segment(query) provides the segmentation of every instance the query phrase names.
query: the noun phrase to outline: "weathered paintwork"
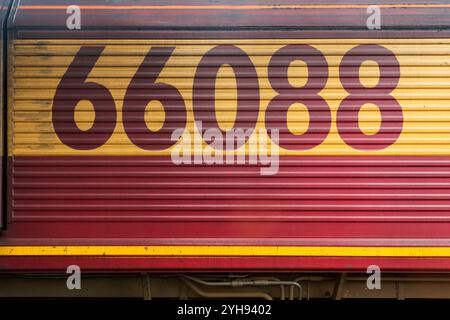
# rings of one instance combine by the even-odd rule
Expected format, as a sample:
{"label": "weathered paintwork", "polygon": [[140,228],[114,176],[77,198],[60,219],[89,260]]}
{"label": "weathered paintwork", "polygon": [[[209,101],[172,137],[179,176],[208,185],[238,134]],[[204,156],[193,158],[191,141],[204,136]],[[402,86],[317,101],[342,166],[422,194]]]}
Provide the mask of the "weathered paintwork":
{"label": "weathered paintwork", "polygon": [[[429,3],[414,1],[370,2],[382,5],[383,30],[367,31],[365,1],[331,2],[279,1],[276,6],[266,1],[199,1],[193,6],[177,0],[163,4],[143,0],[139,7],[126,0],[118,3],[81,1],[83,30],[65,31],[66,1],[21,1],[10,17],[10,92],[8,104],[8,164],[9,174],[8,229],[0,236],[0,269],[45,271],[62,269],[73,263],[85,269],[118,271],[129,270],[279,270],[363,270],[372,263],[389,270],[450,270],[450,163],[449,70],[450,34],[438,29],[449,24],[450,6],[444,1]],[[193,120],[224,131],[232,127],[280,129],[280,143],[269,143],[280,155],[279,172],[263,177],[257,164],[174,164],[170,154],[184,142],[169,139],[174,129],[183,128],[193,136],[201,132]],[[211,147],[205,142],[200,142],[200,153]],[[160,101],[152,109],[147,107],[152,100]],[[256,141],[250,137],[245,146],[253,146]],[[251,154],[244,146],[238,153]]]}

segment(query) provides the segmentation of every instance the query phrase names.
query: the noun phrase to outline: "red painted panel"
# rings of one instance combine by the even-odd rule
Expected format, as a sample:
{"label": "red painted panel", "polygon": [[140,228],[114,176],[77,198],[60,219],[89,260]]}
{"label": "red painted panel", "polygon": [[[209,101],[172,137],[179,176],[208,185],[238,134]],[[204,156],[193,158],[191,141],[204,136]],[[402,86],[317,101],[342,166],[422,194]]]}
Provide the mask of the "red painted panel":
{"label": "red painted panel", "polygon": [[[259,167],[249,165],[217,166],[174,165],[168,157],[124,156],[64,156],[38,157],[15,156],[10,159],[10,204],[9,228],[0,239],[0,245],[95,245],[104,244],[125,245],[142,244],[263,245],[384,245],[447,246],[450,233],[450,157],[325,156],[282,157],[278,175],[261,177]],[[252,12],[238,5],[272,6],[272,1],[220,1],[198,0],[196,6],[231,5],[235,8],[157,9],[116,8],[136,3],[131,1],[106,4],[102,1],[81,0],[84,27],[94,29],[74,32],[64,31],[67,17],[64,6],[72,3],[54,0],[40,1],[23,0],[12,16],[10,27],[22,38],[229,38],[391,38],[449,37],[449,31],[439,32],[435,29],[448,26],[450,6],[444,1],[436,1],[424,7],[414,5],[422,1],[391,1],[392,6],[383,8],[383,31],[365,31],[367,1],[349,0],[343,8],[329,8],[328,5],[342,5],[334,1],[317,1],[314,8],[255,8]],[[64,270],[68,264],[75,263],[88,270],[126,271],[135,270],[249,271],[334,270],[363,270],[371,263],[388,270],[450,270],[450,258],[254,257],[115,258],[106,257],[0,257],[0,270]],[[142,68],[133,81],[133,90],[127,103],[131,125],[128,132],[143,148],[166,142],[158,137],[146,138],[147,127],[135,125],[140,116],[134,111],[148,94],[147,79],[157,77],[155,67]],[[363,141],[347,120],[354,120],[353,113],[341,113],[339,131],[348,143],[356,147],[363,145],[377,148],[391,142],[391,134],[399,130],[394,103],[385,99],[384,106],[391,108],[383,117],[386,121],[375,142]],[[111,113],[96,122],[97,132],[84,141],[73,135],[71,114],[60,112],[58,131],[64,142],[79,150],[101,144],[115,117]],[[346,88],[355,96],[376,99],[386,97],[384,89],[396,86],[398,74],[395,61],[366,48],[360,52],[380,61],[385,81],[370,93],[357,91],[355,83],[347,83]],[[79,53],[80,58],[73,64],[60,101],[78,97],[85,92],[77,78],[86,78],[94,61],[91,50]],[[285,130],[280,133],[284,144],[300,148],[320,140],[321,134],[329,130],[327,113],[314,118],[319,123],[300,145]],[[239,58],[230,57],[242,87],[242,100],[254,102],[255,80],[244,78],[254,75]],[[196,83],[199,90],[195,115],[204,118],[210,115],[202,102],[212,100],[211,80]],[[281,67],[293,59],[288,48],[274,64],[271,75],[275,78],[285,74]],[[211,77],[210,69],[224,58],[212,55],[199,70],[199,79]],[[160,132],[168,133],[184,120],[183,108],[176,107],[169,125]],[[283,118],[277,114],[284,106],[275,106],[271,124],[280,128]],[[310,5],[307,1],[280,0],[277,5]],[[244,123],[253,120],[253,108],[249,108],[240,115]],[[319,82],[301,92],[314,95],[321,86]],[[342,67],[341,78],[355,77],[354,72]],[[186,1],[170,0],[162,5],[184,6]],[[182,28],[184,32],[151,30],[165,27]],[[95,86],[93,95],[101,100],[106,95]],[[312,65],[321,67],[321,59],[313,56]],[[348,66],[359,64],[357,58],[349,57]],[[298,97],[296,92],[283,95],[286,100]],[[140,5],[155,6],[155,1],[140,1]],[[152,94],[167,94],[166,90],[151,89]],[[282,83],[274,89],[281,91],[290,86]],[[227,56],[232,50],[226,46],[220,54]],[[172,91],[171,98],[178,98],[178,92]],[[42,30],[21,30],[24,26]],[[112,26],[120,30],[100,30]],[[61,29],[48,32],[45,27]],[[164,65],[165,56],[157,61]],[[48,8],[38,6],[61,6]]]}
{"label": "red painted panel", "polygon": [[382,241],[389,238],[434,239],[450,237],[450,157],[410,157],[326,156],[281,157],[279,173],[273,176],[261,176],[257,166],[245,165],[174,165],[168,157],[119,156],[67,157],[12,157],[12,202],[11,227],[7,234],[13,239],[28,238],[68,238],[87,239],[140,238],[150,241],[159,238],[212,238],[229,240],[250,238],[265,239],[296,238],[373,238]]}
{"label": "red painted panel", "polygon": [[101,257],[75,257],[0,257],[0,271],[52,272],[65,272],[68,265],[77,264],[84,272],[95,271],[124,272],[136,271],[167,272],[177,272],[189,270],[189,272],[209,272],[214,271],[221,272],[229,270],[247,272],[271,272],[322,271],[334,272],[343,271],[365,272],[368,265],[377,265],[384,271],[414,271],[418,272],[425,271],[441,272],[450,270],[450,258],[393,258],[385,257],[381,258],[323,257],[237,257],[225,257],[203,258],[196,257],[174,258],[165,257],[151,258],[129,257],[125,258]]}

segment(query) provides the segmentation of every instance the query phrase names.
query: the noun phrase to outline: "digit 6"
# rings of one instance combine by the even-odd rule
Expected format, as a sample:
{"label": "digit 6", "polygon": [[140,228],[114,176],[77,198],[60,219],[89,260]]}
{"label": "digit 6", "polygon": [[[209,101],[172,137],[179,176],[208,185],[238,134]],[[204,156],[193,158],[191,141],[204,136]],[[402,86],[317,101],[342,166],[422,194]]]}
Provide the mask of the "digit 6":
{"label": "digit 6", "polygon": [[[171,141],[172,130],[167,125],[177,123],[181,127],[185,127],[186,123],[186,110],[183,98],[178,90],[171,85],[156,81],[159,75],[176,47],[156,47],[150,49],[144,60],[133,77],[127,89],[122,110],[124,128],[130,140],[137,146],[146,150],[163,150],[172,146],[177,141]],[[155,100],[160,101],[164,107],[165,115],[165,119],[163,127],[157,131],[151,131],[147,126],[145,119],[146,108],[149,103]],[[142,83],[142,79],[145,79],[145,83]],[[143,92],[146,96],[141,96]]]}
{"label": "digit 6", "polygon": [[[78,52],[59,83],[53,100],[52,111],[52,120],[55,132],[60,140],[65,144],[74,149],[81,150],[90,150],[95,149],[103,145],[111,136],[114,131],[116,123],[116,108],[114,100],[111,94],[107,88],[99,84],[85,81],[104,50],[104,46],[87,47],[83,45]],[[91,101],[94,108],[95,114],[95,119],[91,128],[87,130],[80,130],[75,121],[75,110],[78,103],[83,100]],[[75,77],[78,67],[81,71],[81,77]],[[89,143],[80,143],[77,141],[88,141]],[[74,84],[76,85],[76,89],[69,87]]]}

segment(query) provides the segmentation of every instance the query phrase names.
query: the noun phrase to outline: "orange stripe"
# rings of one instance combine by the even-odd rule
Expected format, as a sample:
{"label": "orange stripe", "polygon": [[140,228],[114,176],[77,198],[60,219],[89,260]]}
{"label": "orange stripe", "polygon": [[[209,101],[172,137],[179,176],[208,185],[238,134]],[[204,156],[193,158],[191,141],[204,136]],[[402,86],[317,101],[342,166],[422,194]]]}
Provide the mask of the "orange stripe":
{"label": "orange stripe", "polygon": [[[353,9],[366,8],[370,5],[347,5],[342,5],[175,5],[137,6],[105,6],[101,5],[95,6],[78,6],[82,9],[89,10],[150,10],[232,10],[247,10],[270,9]],[[450,8],[450,4],[385,4],[377,6],[381,8]],[[69,6],[55,5],[40,5],[35,6],[31,5],[19,6],[19,9],[41,10],[58,9],[65,9]]]}

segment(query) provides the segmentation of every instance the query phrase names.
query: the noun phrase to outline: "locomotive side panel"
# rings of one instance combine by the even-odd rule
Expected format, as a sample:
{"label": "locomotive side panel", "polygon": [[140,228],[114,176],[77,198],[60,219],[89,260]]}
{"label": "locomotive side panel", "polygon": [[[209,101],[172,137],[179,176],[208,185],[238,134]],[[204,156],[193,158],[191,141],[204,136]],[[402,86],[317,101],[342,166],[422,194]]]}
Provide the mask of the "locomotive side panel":
{"label": "locomotive side panel", "polygon": [[[384,30],[366,31],[366,5],[322,3],[315,5],[286,1],[276,5],[260,3],[212,4],[204,1],[193,7],[174,1],[162,6],[149,2],[137,8],[124,2],[105,6],[81,2],[83,30],[64,31],[67,15],[61,1],[44,1],[39,4],[23,1],[13,20],[9,82],[13,83],[8,106],[8,148],[10,163],[10,207],[7,231],[2,235],[0,253],[2,264],[7,269],[57,269],[76,261],[91,270],[362,270],[372,263],[391,270],[446,270],[450,268],[450,219],[449,74],[450,35],[435,30],[447,23],[449,6],[443,2],[426,5],[414,2],[382,5]],[[194,30],[180,30],[190,13],[196,15]],[[420,26],[411,27],[407,13],[414,13]],[[124,26],[125,13],[135,15],[131,25]],[[227,134],[237,129],[237,139],[228,144]],[[126,27],[120,31],[104,30],[100,27]],[[47,30],[37,23],[47,16]],[[295,25],[301,15],[302,27]],[[393,30],[409,25],[406,31]],[[156,29],[170,25],[172,30]]]}

